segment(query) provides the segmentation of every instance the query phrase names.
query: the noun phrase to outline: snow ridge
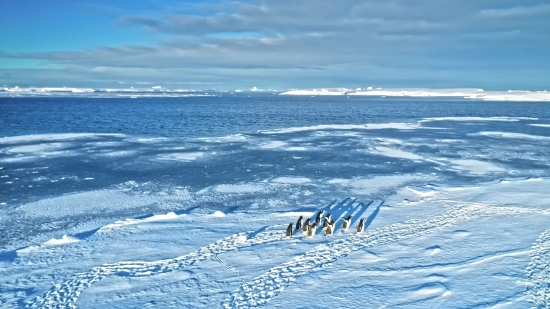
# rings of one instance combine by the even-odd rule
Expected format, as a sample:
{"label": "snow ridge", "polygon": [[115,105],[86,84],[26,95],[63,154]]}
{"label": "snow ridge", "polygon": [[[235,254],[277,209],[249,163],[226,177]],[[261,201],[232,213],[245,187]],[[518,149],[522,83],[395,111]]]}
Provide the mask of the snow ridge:
{"label": "snow ridge", "polygon": [[474,203],[459,203],[454,206],[447,206],[446,213],[423,220],[415,219],[373,230],[363,235],[355,235],[320,245],[302,255],[271,269],[265,273],[244,284],[230,295],[227,299],[222,302],[221,307],[226,308],[254,308],[265,304],[280,293],[299,277],[314,271],[318,271],[355,251],[389,243],[395,241],[416,237],[450,228],[458,224],[481,216],[493,214],[510,214],[541,213],[548,214],[547,210],[530,209],[513,207],[503,207]]}
{"label": "snow ridge", "polygon": [[532,259],[527,269],[527,276],[531,284],[528,288],[528,293],[539,309],[550,308],[550,229],[542,233],[533,245],[530,254]]}

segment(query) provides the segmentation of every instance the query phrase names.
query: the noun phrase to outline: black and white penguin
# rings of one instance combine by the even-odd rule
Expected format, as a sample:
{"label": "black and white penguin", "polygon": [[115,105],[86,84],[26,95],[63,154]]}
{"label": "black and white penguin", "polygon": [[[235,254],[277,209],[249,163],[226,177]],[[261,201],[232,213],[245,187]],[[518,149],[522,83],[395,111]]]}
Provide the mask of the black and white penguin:
{"label": "black and white penguin", "polygon": [[310,220],[310,218],[307,218],[304,224],[303,228],[303,232],[307,232],[309,228]]}
{"label": "black and white penguin", "polygon": [[347,228],[349,228],[352,216],[350,214],[350,216],[343,218],[344,222],[342,228],[343,230],[347,230]]}
{"label": "black and white penguin", "polygon": [[331,218],[332,213],[328,213],[325,217],[325,219],[327,219],[330,224]]}
{"label": "black and white penguin", "polygon": [[330,223],[330,218],[329,220],[328,216],[324,218],[323,227],[323,229],[326,229]]}
{"label": "black and white penguin", "polygon": [[357,228],[357,233],[359,234],[363,232],[364,228],[364,218],[361,218]]}
{"label": "black and white penguin", "polygon": [[314,223],[310,225],[308,230],[307,237],[311,237],[316,234],[315,233],[317,228],[317,227],[316,223]]}
{"label": "black and white penguin", "polygon": [[287,228],[286,231],[286,237],[291,237],[292,235],[293,229],[293,225],[294,224],[290,223]]}
{"label": "black and white penguin", "polygon": [[320,225],[321,221],[322,214],[324,213],[324,210],[320,210],[322,211],[319,211],[316,217],[315,221],[316,225]]}
{"label": "black and white penguin", "polygon": [[300,216],[296,223],[296,230],[298,230],[302,228],[302,222],[303,216]]}
{"label": "black and white penguin", "polygon": [[325,231],[325,235],[328,236],[328,235],[332,235],[334,231],[334,226],[335,222],[333,219],[330,223],[329,222]]}

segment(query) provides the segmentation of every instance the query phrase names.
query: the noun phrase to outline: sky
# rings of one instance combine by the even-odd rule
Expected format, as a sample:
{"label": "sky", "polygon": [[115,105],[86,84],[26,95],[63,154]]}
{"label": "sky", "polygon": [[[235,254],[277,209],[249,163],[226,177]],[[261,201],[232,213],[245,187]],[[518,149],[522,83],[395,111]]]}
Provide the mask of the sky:
{"label": "sky", "polygon": [[0,14],[0,85],[12,86],[117,88],[159,86],[176,89],[248,89],[255,86],[262,89],[316,88],[340,87],[481,88],[489,90],[523,89],[528,90],[550,90],[550,2],[543,0],[377,0],[368,1],[348,0],[206,0],[186,1],[162,0],[122,1],[25,0],[3,2]]}

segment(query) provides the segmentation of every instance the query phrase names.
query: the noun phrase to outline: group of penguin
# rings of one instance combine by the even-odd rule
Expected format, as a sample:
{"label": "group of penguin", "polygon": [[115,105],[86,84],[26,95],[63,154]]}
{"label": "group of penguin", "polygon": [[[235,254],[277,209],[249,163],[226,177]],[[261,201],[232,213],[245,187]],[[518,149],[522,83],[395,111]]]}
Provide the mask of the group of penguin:
{"label": "group of penguin", "polygon": [[[311,219],[308,217],[302,227],[303,216],[300,216],[297,221],[295,229],[296,231],[302,229],[307,237],[312,237],[316,232],[317,228],[321,223],[322,218],[323,220],[323,229],[326,236],[331,235],[334,233],[335,224],[336,220],[332,220],[331,215],[333,214],[329,213],[323,218],[322,215],[325,212],[322,210],[317,213],[316,217],[315,222],[311,223]],[[351,224],[351,220],[352,216],[350,215],[347,217],[342,217],[343,221],[342,230],[347,230]],[[363,232],[364,226],[364,218],[361,218],[359,223],[357,227],[357,233],[359,234]],[[293,234],[293,223],[290,223],[286,230],[286,237],[291,237]]]}

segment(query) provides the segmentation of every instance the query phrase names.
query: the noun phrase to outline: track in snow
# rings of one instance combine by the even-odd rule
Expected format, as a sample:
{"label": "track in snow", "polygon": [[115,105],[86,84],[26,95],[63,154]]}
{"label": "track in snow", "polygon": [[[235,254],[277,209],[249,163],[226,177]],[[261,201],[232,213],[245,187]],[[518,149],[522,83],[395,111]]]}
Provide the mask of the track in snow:
{"label": "track in snow", "polygon": [[[284,229],[278,229],[269,231],[265,231],[265,227],[258,231],[235,234],[203,247],[198,250],[179,257],[151,262],[138,261],[132,262],[122,262],[111,264],[106,264],[92,269],[91,271],[77,274],[72,278],[54,286],[43,295],[27,305],[27,308],[76,308],[76,302],[81,292],[95,283],[110,275],[115,275],[129,277],[139,277],[160,274],[174,271],[204,260],[210,258],[216,258],[219,254],[241,248],[270,243],[284,239]],[[231,270],[230,266],[226,265],[218,259],[221,264]]]}
{"label": "track in snow", "polygon": [[[264,305],[272,298],[276,296],[299,277],[314,271],[317,271],[341,258],[349,255],[354,251],[361,250],[378,245],[386,244],[394,241],[416,237],[450,228],[460,223],[482,216],[494,214],[514,214],[539,213],[550,214],[549,210],[543,210],[512,207],[503,207],[472,203],[459,203],[454,206],[447,207],[447,211],[441,215],[421,220],[416,219],[394,224],[378,229],[370,231],[362,235],[355,235],[320,245],[302,255],[271,269],[265,273],[244,284],[220,304],[222,308],[252,308]],[[548,272],[547,265],[543,265],[547,276]],[[547,302],[548,294],[544,294]]]}
{"label": "track in snow", "polygon": [[532,259],[527,269],[527,276],[531,284],[528,288],[528,293],[533,301],[537,304],[537,308],[541,309],[545,308],[546,309],[550,308],[550,229],[542,233],[533,245],[530,252]]}
{"label": "track in snow", "polygon": [[[267,226],[256,231],[239,233],[223,239],[183,256],[151,262],[135,261],[121,262],[95,267],[88,272],[77,274],[72,278],[52,287],[41,297],[28,304],[26,308],[76,308],[76,302],[80,294],[88,287],[108,276],[115,275],[129,277],[139,277],[166,273],[180,269],[206,259],[212,258],[245,281],[244,277],[240,276],[237,269],[229,265],[219,257],[220,254],[242,248],[284,240],[284,229],[278,229],[267,231]],[[332,211],[336,215],[341,216],[353,214],[358,216],[364,213],[372,203],[372,201],[366,204],[360,203],[358,207],[354,207],[355,201],[348,198],[337,204],[332,203],[323,209],[327,211]]]}

